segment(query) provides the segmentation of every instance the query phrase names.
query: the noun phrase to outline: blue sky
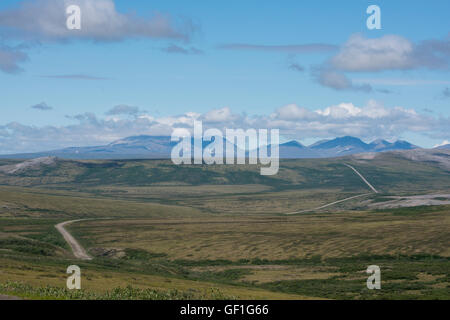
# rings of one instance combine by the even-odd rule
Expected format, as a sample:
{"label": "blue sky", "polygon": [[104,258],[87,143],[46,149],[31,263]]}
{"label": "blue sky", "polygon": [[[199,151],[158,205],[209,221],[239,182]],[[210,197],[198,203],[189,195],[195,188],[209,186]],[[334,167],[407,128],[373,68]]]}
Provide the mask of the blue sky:
{"label": "blue sky", "polygon": [[[437,1],[333,1],[152,1],[96,0],[100,4],[113,5],[114,15],[128,18],[126,26],[114,26],[112,39],[106,39],[107,23],[94,25],[83,20],[85,6],[94,0],[67,0],[64,4],[78,3],[82,10],[82,36],[73,30],[57,36],[48,28],[63,28],[57,24],[65,21],[64,9],[57,11],[63,1],[51,0],[37,0],[38,5],[29,10],[30,1],[1,0],[0,5],[0,106],[2,114],[0,122],[0,153],[75,145],[85,145],[106,142],[122,135],[170,133],[170,128],[188,125],[186,118],[198,117],[217,126],[279,126],[286,136],[308,143],[319,139],[348,134],[359,136],[367,141],[376,138],[405,139],[425,147],[431,147],[448,139],[450,92],[449,62],[450,58],[450,1]],[[381,7],[381,30],[368,30],[366,26],[366,9],[371,3]],[[155,11],[162,14],[164,25],[179,31],[186,38],[176,38],[169,32],[154,33],[146,22],[154,19]],[[374,60],[381,59],[373,68],[355,58],[354,49],[361,46],[374,51],[365,55]],[[137,113],[105,114],[116,105],[140,108]],[[100,6],[85,15],[89,19],[100,16],[104,7]],[[326,50],[310,49],[317,44],[336,48]],[[378,45],[385,49],[382,54],[375,51]],[[130,13],[140,17],[139,26]],[[140,122],[148,120],[148,131]],[[348,124],[361,124],[350,130]],[[373,112],[380,112],[380,117],[372,117]],[[52,108],[40,108],[41,102]],[[65,134],[71,139],[57,138]]]}

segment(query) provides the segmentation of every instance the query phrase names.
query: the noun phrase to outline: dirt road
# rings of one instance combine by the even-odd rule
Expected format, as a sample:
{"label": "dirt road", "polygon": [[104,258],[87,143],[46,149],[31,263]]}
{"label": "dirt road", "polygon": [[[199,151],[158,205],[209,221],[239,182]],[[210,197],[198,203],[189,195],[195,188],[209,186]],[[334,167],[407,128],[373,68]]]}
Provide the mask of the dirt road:
{"label": "dirt road", "polygon": [[345,164],[346,166],[350,168],[365,182],[372,190],[373,191],[376,193],[378,193],[378,191],[366,180],[364,176],[357,171],[354,167],[348,164]]}
{"label": "dirt road", "polygon": [[347,198],[323,205],[319,207],[298,211],[296,212],[286,213],[286,215],[290,215],[308,212],[317,210],[325,208],[329,206],[350,200],[356,198],[372,194],[370,193],[365,193],[367,194],[362,194],[354,196]]}
{"label": "dirt road", "polygon": [[[289,215],[290,215],[302,213],[309,212],[325,208],[336,204],[350,200],[356,198],[366,196],[372,194],[370,193],[366,193],[347,198],[323,205],[319,207],[294,212],[286,213],[284,214]],[[378,191],[366,180],[364,176],[360,173],[352,166],[348,164],[343,164],[348,167],[354,171],[371,189],[374,193],[378,193]]]}
{"label": "dirt road", "polygon": [[82,221],[85,219],[81,219],[77,220],[73,220],[60,223],[56,225],[55,226],[58,231],[59,231],[71,248],[75,257],[79,259],[86,260],[91,260],[92,258],[87,254],[85,250],[78,242],[64,227],[65,226],[72,223],[80,221]]}

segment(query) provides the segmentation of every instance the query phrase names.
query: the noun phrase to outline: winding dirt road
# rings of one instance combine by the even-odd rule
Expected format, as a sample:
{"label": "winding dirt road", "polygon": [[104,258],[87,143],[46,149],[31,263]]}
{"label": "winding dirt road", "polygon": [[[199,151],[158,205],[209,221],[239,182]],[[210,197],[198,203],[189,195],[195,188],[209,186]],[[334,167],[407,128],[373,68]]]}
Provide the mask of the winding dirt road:
{"label": "winding dirt road", "polygon": [[373,191],[376,193],[378,193],[378,191],[366,180],[364,176],[360,173],[352,166],[348,164],[345,164],[346,166],[350,168],[365,182],[372,190]]}
{"label": "winding dirt road", "polygon": [[65,226],[72,223],[85,220],[87,219],[79,219],[77,220],[72,220],[60,223],[56,225],[55,226],[58,231],[59,231],[71,248],[74,255],[77,259],[86,260],[92,260],[92,259],[87,253],[85,250],[78,242],[64,227]]}
{"label": "winding dirt road", "polygon": [[[366,196],[372,194],[370,193],[364,193],[366,194],[362,194],[350,197],[329,203],[315,208],[302,210],[294,212],[286,213],[284,214],[289,215],[290,215],[302,213],[309,212],[325,208],[333,205],[353,199],[360,197]],[[348,164],[343,164],[353,170],[370,188],[374,193],[378,193],[378,191],[367,181],[368,180],[352,166]]]}
{"label": "winding dirt road", "polygon": [[329,206],[343,202],[349,200],[360,197],[366,196],[372,194],[370,193],[365,193],[367,194],[362,194],[354,196],[329,203],[315,208],[298,211],[297,212],[285,213],[287,215],[291,215],[296,214],[313,211],[325,208]]}

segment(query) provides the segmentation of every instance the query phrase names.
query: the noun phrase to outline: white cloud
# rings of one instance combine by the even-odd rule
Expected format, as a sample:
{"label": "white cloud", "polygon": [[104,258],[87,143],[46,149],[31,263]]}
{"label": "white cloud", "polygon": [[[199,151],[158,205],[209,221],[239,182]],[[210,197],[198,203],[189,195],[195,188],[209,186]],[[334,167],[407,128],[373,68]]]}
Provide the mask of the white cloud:
{"label": "white cloud", "polygon": [[337,90],[351,90],[355,91],[372,92],[372,87],[368,84],[364,83],[359,85],[356,85],[344,74],[335,70],[324,68],[320,68],[313,71],[313,78],[315,78],[317,82],[324,86]]}
{"label": "white cloud", "polygon": [[361,113],[362,110],[360,108],[356,107],[351,103],[342,103],[340,104],[335,106],[331,106],[326,108],[323,110],[317,110],[316,112],[321,115],[326,116],[328,116],[336,118],[342,118],[355,116]]}
{"label": "white cloud", "polygon": [[253,128],[280,129],[281,134],[295,139],[316,138],[326,138],[336,136],[351,135],[366,139],[373,139],[377,138],[394,139],[403,135],[408,132],[425,135],[435,139],[448,139],[448,124],[450,119],[442,117],[437,118],[430,115],[419,114],[415,110],[398,106],[388,107],[377,101],[371,100],[361,107],[349,102],[338,104],[315,110],[309,109],[292,104],[280,107],[269,115],[254,115],[236,114],[228,107],[212,110],[203,114],[191,112],[180,115],[164,117],[157,117],[143,113],[133,117],[122,118],[108,116],[101,119],[91,112],[68,117],[76,123],[65,126],[49,126],[39,127],[23,125],[17,122],[0,125],[0,154],[41,151],[73,146],[103,145],[128,136],[145,134],[152,135],[170,135],[175,128],[184,128],[191,130],[195,119],[203,121],[204,129],[213,127],[221,129],[228,128]]}
{"label": "white cloud", "polygon": [[0,44],[0,70],[7,73],[16,73],[22,71],[21,66],[20,68],[19,64],[27,60],[28,60],[28,55],[21,50],[16,48],[9,47],[5,45]]}
{"label": "white cloud", "polygon": [[[113,0],[24,0],[19,3],[19,6],[12,9],[8,9],[0,11],[0,27],[8,29],[6,35],[13,36],[18,38],[42,41],[63,41],[75,39],[88,39],[96,41],[119,41],[129,37],[155,38],[188,39],[189,34],[192,30],[192,25],[186,22],[184,26],[177,26],[171,17],[157,12],[150,18],[145,18],[129,13],[118,12]],[[81,10],[81,30],[68,30],[66,26],[66,8],[70,5],[78,5]]]}
{"label": "white cloud", "polygon": [[126,104],[122,104],[112,107],[107,113],[106,111],[106,115],[132,115],[137,116],[141,111],[138,107],[134,106],[124,105]]}
{"label": "white cloud", "polygon": [[449,140],[445,140],[440,143],[441,144],[437,144],[432,148],[436,148],[441,146],[448,145],[450,144],[450,141]]}
{"label": "white cloud", "polygon": [[260,125],[265,125],[272,128],[280,128],[282,132],[296,138],[302,139],[312,137],[324,137],[348,135],[353,135],[363,138],[373,139],[374,138],[393,138],[398,137],[406,132],[415,132],[430,135],[442,135],[447,129],[449,119],[438,119],[425,115],[419,114],[412,109],[403,108],[398,106],[389,108],[378,102],[370,99],[365,106],[356,106],[351,103],[342,103],[313,111],[304,110],[294,105],[290,105],[280,108],[267,119],[259,118]]}
{"label": "white cloud", "polygon": [[48,103],[42,102],[41,103],[31,106],[31,108],[44,111],[52,110],[54,108],[48,105],[46,104]]}
{"label": "white cloud", "polygon": [[407,70],[419,68],[440,69],[444,69],[448,70],[450,59],[450,37],[440,40],[435,39],[423,41],[416,44],[405,38],[397,35],[388,35],[378,38],[366,38],[360,34],[356,34],[351,36],[336,55],[330,59],[329,63],[334,69],[343,71],[354,72],[364,72],[390,70]]}
{"label": "white cloud", "polygon": [[[450,65],[450,36],[441,40],[432,39],[416,43],[397,35],[386,35],[379,38],[367,38],[360,34],[354,34],[343,44],[337,54],[326,61],[320,66],[313,68],[312,76],[321,85],[337,90],[347,90],[373,92],[371,84],[406,85],[437,83],[443,81],[435,81],[404,79],[357,79],[353,81],[344,73],[355,72],[377,72],[389,70],[409,70],[422,68],[448,70]],[[390,94],[390,90],[382,89],[376,91]]]}
{"label": "white cloud", "polygon": [[223,107],[225,108],[218,109],[214,109],[204,114],[201,118],[203,121],[211,123],[230,122],[237,119],[236,118],[237,116],[232,114],[231,108],[227,107]]}
{"label": "white cloud", "polygon": [[335,71],[334,71],[326,70],[328,71],[324,71],[320,72],[318,79],[319,83],[320,83],[325,86],[333,88],[339,90],[347,89],[352,87],[352,84],[350,80],[344,75]]}
{"label": "white cloud", "polygon": [[[188,19],[175,19],[167,14],[155,12],[149,17],[145,17],[132,13],[120,13],[116,8],[114,0],[21,0],[13,7],[0,10],[0,39],[6,43],[12,43],[23,42],[19,47],[11,47],[0,43],[0,71],[8,73],[16,73],[22,71],[20,64],[29,59],[25,49],[42,43],[53,42],[65,43],[74,40],[86,40],[96,42],[115,42],[133,38],[164,39],[187,42],[198,27]],[[66,26],[66,8],[70,5],[78,5],[81,10],[81,30],[69,30]],[[63,79],[104,80],[108,78],[80,74],[68,75],[50,75],[42,77]],[[186,49],[173,45],[166,50],[172,52],[178,48],[182,49],[191,54],[201,54],[200,50],[194,47]]]}
{"label": "white cloud", "polygon": [[408,40],[400,36],[394,35],[387,35],[380,38],[370,39],[366,38],[359,34],[351,36],[347,42],[342,47],[339,53],[331,59],[331,63],[337,70],[352,71],[377,71],[389,69],[410,69],[414,64],[413,54],[414,50],[413,44]]}
{"label": "white cloud", "polygon": [[291,120],[306,119],[310,119],[317,118],[317,116],[311,111],[303,107],[300,107],[295,104],[290,104],[285,106],[284,106],[277,109],[276,112],[271,115],[272,119],[277,119],[291,121]]}

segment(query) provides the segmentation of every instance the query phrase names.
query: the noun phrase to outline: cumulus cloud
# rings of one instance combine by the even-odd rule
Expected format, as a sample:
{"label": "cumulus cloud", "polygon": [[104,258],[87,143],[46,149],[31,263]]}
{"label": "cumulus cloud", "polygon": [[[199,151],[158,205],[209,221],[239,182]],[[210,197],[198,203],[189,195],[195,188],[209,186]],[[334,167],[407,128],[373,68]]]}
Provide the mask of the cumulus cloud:
{"label": "cumulus cloud", "polygon": [[[187,40],[193,28],[191,23],[187,22],[182,25],[177,25],[170,16],[156,12],[151,18],[145,18],[129,13],[118,12],[113,0],[23,0],[14,8],[0,11],[0,27],[5,35],[12,37],[18,37],[22,39],[31,39],[41,41],[65,41],[75,39],[87,39],[97,41],[118,41],[128,38],[163,38]],[[66,26],[66,8],[70,5],[78,5],[81,10],[81,30],[68,30]]]}
{"label": "cumulus cloud", "polygon": [[343,74],[330,70],[323,70],[318,73],[318,82],[323,85],[329,87],[339,90],[347,89],[352,87],[352,84],[350,80]]}
{"label": "cumulus cloud", "polygon": [[19,65],[21,63],[28,60],[28,55],[21,50],[21,49],[10,47],[0,44],[0,70],[7,73],[17,73],[23,70]]}
{"label": "cumulus cloud", "polygon": [[85,124],[97,125],[99,123],[97,118],[95,114],[91,112],[86,112],[86,113],[74,115],[69,115],[65,116],[69,119],[71,119],[78,120],[80,123]]}
{"label": "cumulus cloud", "polygon": [[331,59],[331,63],[337,70],[352,71],[377,71],[390,69],[410,69],[414,64],[413,56],[414,46],[410,41],[400,36],[392,35],[387,35],[380,38],[370,39],[365,37],[360,34],[356,34],[351,36],[349,40],[344,44],[336,56]]}
{"label": "cumulus cloud", "polygon": [[269,127],[280,128],[281,132],[300,139],[307,137],[327,137],[349,135],[370,139],[379,138],[394,138],[399,136],[406,132],[413,132],[437,136],[444,134],[448,125],[449,118],[438,119],[427,115],[419,114],[412,109],[398,107],[387,108],[382,104],[371,99],[365,106],[356,106],[351,103],[343,103],[312,111],[292,105],[290,105],[280,108],[267,119],[260,119],[259,123]]}
{"label": "cumulus cloud", "polygon": [[[369,83],[396,85],[410,85],[435,83],[443,81],[403,79],[357,79],[353,82],[346,73],[367,72],[376,72],[398,70],[429,69],[433,70],[437,69],[449,71],[450,62],[450,36],[441,40],[437,39],[427,40],[418,43],[414,43],[404,37],[396,35],[386,35],[379,38],[367,38],[360,34],[354,34],[340,47],[339,51],[320,66],[314,68],[313,77],[319,84],[337,90],[350,90],[368,92],[372,92],[373,88]],[[384,93],[392,93],[388,90],[378,89],[377,92]]]}
{"label": "cumulus cloud", "polygon": [[430,69],[440,69],[449,70],[450,60],[450,34],[443,40],[439,39],[435,39],[427,40],[421,42],[416,46],[415,51],[415,62],[417,67],[426,67]]}
{"label": "cumulus cloud", "polygon": [[158,135],[170,135],[172,131],[172,127],[150,120],[152,119],[138,117],[130,119],[103,119],[97,118],[93,113],[87,113],[69,117],[77,123],[65,126],[48,126],[40,127],[23,125],[17,122],[9,123],[5,125],[0,125],[0,154],[32,152],[57,149],[62,147],[104,145],[118,139],[129,136],[145,134]]}
{"label": "cumulus cloud", "polygon": [[305,69],[304,67],[297,63],[292,62],[292,63],[289,64],[288,68],[291,70],[299,72],[303,72]]}
{"label": "cumulus cloud", "polygon": [[44,111],[52,110],[54,108],[48,105],[44,102],[41,102],[41,103],[31,106],[31,108]]}
{"label": "cumulus cloud", "polygon": [[[174,129],[186,128],[191,131],[194,120],[202,120],[205,128],[241,128],[245,129],[252,128],[280,129],[280,133],[285,136],[298,139],[311,138],[325,138],[349,135],[371,140],[376,138],[395,139],[409,132],[420,134],[436,139],[448,139],[448,125],[450,118],[446,117],[436,117],[429,114],[422,114],[410,109],[398,106],[388,107],[374,100],[369,100],[365,105],[359,106],[349,102],[337,104],[314,110],[293,104],[282,106],[269,115],[250,115],[233,113],[229,107],[214,109],[204,113],[189,112],[184,114],[165,117],[156,117],[143,113],[130,117],[99,117],[92,113],[86,113],[69,116],[75,123],[70,125],[62,126],[46,126],[42,127],[28,126],[16,122],[0,125],[0,154],[41,151],[73,146],[103,145],[128,136],[145,134],[152,135],[170,135]],[[118,112],[128,110],[133,114],[137,110],[116,108]]]}
{"label": "cumulus cloud", "polygon": [[383,105],[379,103],[374,100],[370,100],[365,107],[357,107],[351,103],[340,103],[340,104],[331,106],[321,110],[316,110],[317,113],[321,115],[337,119],[342,119],[354,117],[365,117],[373,119],[381,118],[389,116],[393,110],[401,110],[410,114],[416,114],[414,110],[408,110],[398,107],[391,110],[386,109]]}
{"label": "cumulus cloud", "polygon": [[[0,38],[11,43],[22,41],[26,44],[15,48],[0,44],[0,71],[8,73],[16,73],[22,71],[20,64],[27,60],[26,47],[31,47],[37,44],[49,42],[66,42],[74,40],[89,40],[95,42],[111,42],[134,38],[165,39],[188,41],[198,27],[188,19],[174,19],[167,14],[155,12],[151,17],[143,17],[130,13],[122,13],[117,11],[114,0],[22,0],[13,7],[0,10]],[[78,5],[81,10],[81,30],[69,30],[66,26],[66,8],[70,5]],[[99,80],[104,80],[105,78],[86,75],[59,75],[43,77],[66,79]],[[200,53],[198,49],[190,47],[189,52],[194,53]]]}
{"label": "cumulus cloud", "polygon": [[300,107],[295,104],[289,104],[278,108],[277,109],[271,116],[272,119],[287,120],[287,121],[298,120],[317,120],[317,114],[303,107]]}
{"label": "cumulus cloud", "polygon": [[340,118],[353,117],[361,113],[362,109],[354,106],[352,103],[341,103],[341,104],[333,106],[328,107],[323,110],[317,110],[316,112],[321,115],[325,116],[329,116],[335,118]]}
{"label": "cumulus cloud", "polygon": [[365,83],[361,84],[354,84],[352,80],[350,79],[344,74],[335,70],[324,68],[320,68],[313,71],[313,78],[319,83],[324,86],[337,90],[351,90],[356,91],[371,92],[372,88],[369,84]]}
{"label": "cumulus cloud", "polygon": [[137,116],[142,111],[138,108],[140,107],[125,105],[126,104],[123,104],[115,106],[108,111],[107,110],[106,115],[130,115]]}
{"label": "cumulus cloud", "polygon": [[450,38],[446,38],[442,40],[427,40],[416,44],[405,38],[397,35],[388,35],[378,38],[367,38],[360,34],[355,34],[350,37],[335,56],[330,59],[329,63],[337,70],[352,72],[365,72],[391,70],[408,70],[420,68],[439,69],[448,69],[450,58]]}
{"label": "cumulus cloud", "polygon": [[449,140],[445,140],[443,141],[439,144],[434,145],[433,148],[441,147],[442,146],[446,145],[450,145],[450,141]]}
{"label": "cumulus cloud", "polygon": [[208,123],[229,123],[234,121],[238,119],[240,117],[237,115],[232,113],[231,109],[229,107],[225,107],[223,108],[218,109],[214,109],[212,110],[207,112],[200,117],[200,120],[202,120]]}

